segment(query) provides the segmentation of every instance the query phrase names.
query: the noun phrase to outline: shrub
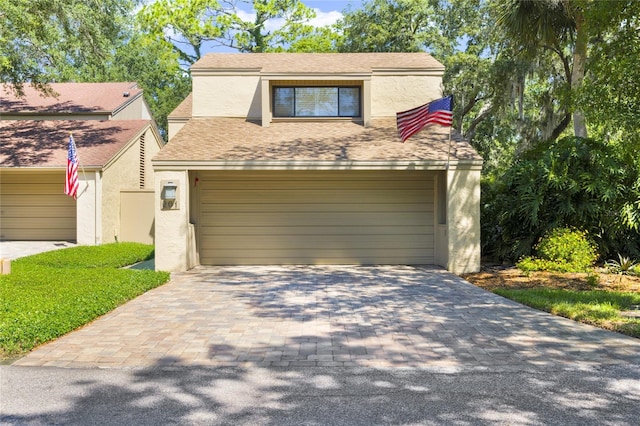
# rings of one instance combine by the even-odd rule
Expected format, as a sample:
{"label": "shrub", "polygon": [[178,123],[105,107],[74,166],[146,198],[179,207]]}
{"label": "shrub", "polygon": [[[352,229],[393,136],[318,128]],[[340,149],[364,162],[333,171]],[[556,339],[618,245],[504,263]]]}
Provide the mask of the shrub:
{"label": "shrub", "polygon": [[483,179],[482,194],[482,232],[483,254],[499,260],[514,260],[531,255],[535,244],[544,234],[555,228],[573,227],[587,231],[596,243],[602,257],[606,259],[614,256],[618,252],[623,252],[635,257],[640,256],[640,154],[637,147],[590,139],[568,137],[559,140],[541,143],[531,150],[522,154],[509,169]]}
{"label": "shrub", "polygon": [[618,261],[612,260],[605,262],[605,265],[610,272],[623,275],[635,275],[640,271],[638,268],[640,264],[632,259],[618,254]]}
{"label": "shrub", "polygon": [[596,247],[588,240],[586,232],[567,228],[558,228],[552,230],[544,236],[535,248],[537,253],[540,258],[560,263],[566,263],[572,265],[576,268],[582,270],[586,270],[594,263],[597,258],[597,254]]}
{"label": "shrub", "polygon": [[528,256],[523,258],[515,265],[524,272],[543,270],[558,272],[583,272],[588,271],[597,258],[597,254],[596,247],[589,240],[585,232],[573,229],[565,228],[560,228],[552,230],[546,234],[535,247],[538,257],[534,257]]}

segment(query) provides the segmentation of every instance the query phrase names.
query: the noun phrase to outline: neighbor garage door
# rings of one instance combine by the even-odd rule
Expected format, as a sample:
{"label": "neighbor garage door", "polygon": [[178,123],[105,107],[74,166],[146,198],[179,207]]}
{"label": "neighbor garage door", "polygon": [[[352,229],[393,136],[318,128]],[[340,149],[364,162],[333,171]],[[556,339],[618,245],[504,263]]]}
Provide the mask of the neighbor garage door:
{"label": "neighbor garage door", "polygon": [[206,265],[268,264],[432,264],[434,259],[433,175],[429,172],[407,171],[287,171],[235,171],[202,173],[198,177],[198,229],[200,261]]}
{"label": "neighbor garage door", "polygon": [[75,201],[70,197],[63,194],[65,171],[45,172],[17,171],[4,171],[0,172],[0,239],[9,240],[76,240],[76,208]]}

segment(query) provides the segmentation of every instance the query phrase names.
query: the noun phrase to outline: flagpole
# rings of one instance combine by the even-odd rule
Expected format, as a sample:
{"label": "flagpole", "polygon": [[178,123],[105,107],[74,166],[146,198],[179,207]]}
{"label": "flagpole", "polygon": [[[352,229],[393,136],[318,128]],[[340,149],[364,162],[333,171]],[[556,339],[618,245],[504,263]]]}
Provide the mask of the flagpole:
{"label": "flagpole", "polygon": [[452,134],[452,126],[449,126],[449,132],[448,149],[448,153],[446,166],[446,170],[449,170],[450,164],[450,154],[451,150]]}
{"label": "flagpole", "polygon": [[86,185],[83,191],[82,191],[77,195],[76,200],[83,193],[87,190],[89,186],[85,171],[80,160],[79,154],[72,132],[70,132],[70,138],[72,142],[74,147],[74,151],[76,152],[76,160],[82,171],[83,176],[85,180],[85,185]]}

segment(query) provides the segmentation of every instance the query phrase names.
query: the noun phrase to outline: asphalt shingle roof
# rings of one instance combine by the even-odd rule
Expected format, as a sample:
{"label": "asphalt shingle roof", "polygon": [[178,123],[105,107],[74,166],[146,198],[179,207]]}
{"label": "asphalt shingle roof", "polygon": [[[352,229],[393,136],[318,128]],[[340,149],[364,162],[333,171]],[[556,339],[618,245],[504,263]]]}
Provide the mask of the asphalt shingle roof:
{"label": "asphalt shingle roof", "polygon": [[107,164],[109,160],[145,128],[151,125],[151,120],[111,120],[107,121],[87,120],[59,120],[43,121],[21,120],[0,121],[0,167],[66,167],[69,136],[72,131],[77,148],[80,164],[85,167],[95,166],[101,167]]}
{"label": "asphalt shingle roof", "polygon": [[168,118],[190,118],[192,115],[193,93],[190,93],[168,116]]}
{"label": "asphalt shingle roof", "polygon": [[192,70],[257,69],[264,73],[281,73],[294,74],[317,73],[369,73],[376,69],[437,70],[444,71],[444,66],[427,53],[419,53],[277,53],[225,54],[213,53],[205,55],[191,67]]}
{"label": "asphalt shingle roof", "polygon": [[[188,121],[172,140],[154,157],[154,161],[174,161],[178,162],[203,161],[397,161],[446,161],[448,157],[449,128],[434,126],[423,130],[403,144],[398,136],[395,119],[374,119],[371,128],[349,121],[320,121],[274,122],[268,127],[263,127],[259,124],[236,118],[195,118]],[[455,135],[451,145],[451,160],[472,161],[481,161],[481,158],[468,142]]]}
{"label": "asphalt shingle roof", "polygon": [[[17,97],[9,87],[0,87],[0,113],[32,113],[37,112],[50,113],[113,112],[134,99],[142,90],[134,82],[112,82],[108,83],[51,83],[51,87],[58,96],[45,96],[39,91],[29,85],[24,85],[24,97]],[[130,94],[125,97],[125,93]]]}

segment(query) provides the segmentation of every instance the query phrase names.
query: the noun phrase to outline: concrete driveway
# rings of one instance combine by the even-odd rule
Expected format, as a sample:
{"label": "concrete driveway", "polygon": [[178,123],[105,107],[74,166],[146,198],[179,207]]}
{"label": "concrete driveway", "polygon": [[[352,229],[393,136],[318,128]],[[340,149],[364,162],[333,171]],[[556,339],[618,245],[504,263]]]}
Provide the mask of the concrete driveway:
{"label": "concrete driveway", "polygon": [[0,241],[0,258],[13,260],[18,258],[37,254],[43,252],[56,250],[76,246],[76,244],[68,241]]}
{"label": "concrete driveway", "polygon": [[188,272],[173,275],[171,282],[145,294],[81,329],[41,347],[13,364],[17,366],[101,367],[205,366],[253,367],[416,367],[429,370],[455,372],[471,370],[512,371],[573,369],[615,364],[640,363],[640,341],[530,309],[480,289],[445,271],[426,267],[392,266],[256,266],[252,267],[200,267]]}

